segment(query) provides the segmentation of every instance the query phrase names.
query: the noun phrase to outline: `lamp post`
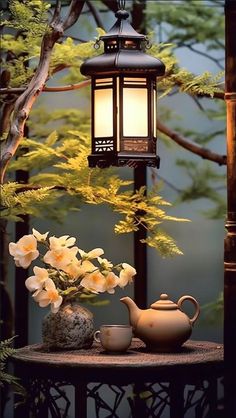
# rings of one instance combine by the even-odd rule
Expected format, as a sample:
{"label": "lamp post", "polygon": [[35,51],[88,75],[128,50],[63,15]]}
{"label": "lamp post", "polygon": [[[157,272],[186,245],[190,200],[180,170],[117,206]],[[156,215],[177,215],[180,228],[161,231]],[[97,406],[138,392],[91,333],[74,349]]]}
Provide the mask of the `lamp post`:
{"label": "lamp post", "polygon": [[92,154],[88,157],[89,167],[97,167],[122,166],[127,165],[135,167],[142,166],[150,166],[159,167],[159,158],[156,153],[156,78],[165,74],[165,66],[161,61],[145,53],[148,43],[147,37],[135,31],[127,20],[129,13],[124,10],[124,1],[119,1],[119,9],[115,14],[117,21],[107,33],[99,38],[98,45],[102,40],[104,44],[104,54],[86,60],[81,67],[81,74],[91,77],[92,129]]}

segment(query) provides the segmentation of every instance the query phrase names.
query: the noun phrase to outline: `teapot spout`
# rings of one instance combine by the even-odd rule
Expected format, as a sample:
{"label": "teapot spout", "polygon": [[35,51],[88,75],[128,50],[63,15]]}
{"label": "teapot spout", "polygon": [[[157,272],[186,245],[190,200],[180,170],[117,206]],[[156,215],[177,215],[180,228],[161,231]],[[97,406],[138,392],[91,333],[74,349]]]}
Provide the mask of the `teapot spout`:
{"label": "teapot spout", "polygon": [[129,297],[124,297],[119,300],[126,305],[128,310],[129,310],[129,314],[130,322],[131,326],[135,329],[138,321],[141,314],[142,310],[138,308],[135,302]]}

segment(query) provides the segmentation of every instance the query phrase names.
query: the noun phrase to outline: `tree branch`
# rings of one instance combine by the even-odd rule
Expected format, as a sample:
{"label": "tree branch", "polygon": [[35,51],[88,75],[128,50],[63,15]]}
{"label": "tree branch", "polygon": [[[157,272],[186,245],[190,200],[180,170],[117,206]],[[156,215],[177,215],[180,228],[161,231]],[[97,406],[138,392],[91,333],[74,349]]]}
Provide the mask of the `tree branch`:
{"label": "tree branch", "polygon": [[225,67],[221,64],[219,63],[225,58],[215,58],[211,55],[203,51],[201,51],[189,44],[183,43],[182,46],[187,48],[193,52],[198,54],[207,58],[216,64],[219,68],[223,70],[224,68]]}
{"label": "tree branch", "polygon": [[53,17],[48,29],[42,38],[41,50],[38,67],[27,88],[18,98],[16,102],[10,129],[7,139],[2,146],[2,151],[0,167],[0,175],[1,183],[3,183],[6,169],[10,160],[15,153],[23,136],[25,123],[28,117],[33,104],[38,96],[41,92],[48,77],[50,60],[53,48],[58,39],[64,34],[64,30],[73,25],[78,18],[82,10],[85,0],[72,0],[68,14],[63,23],[60,16],[61,4],[59,0],[57,2]]}
{"label": "tree branch", "polygon": [[[75,84],[66,85],[62,86],[54,86],[56,87],[50,86],[45,86],[42,88],[42,92],[55,92],[68,91],[77,90],[81,88],[85,87],[91,84],[91,80],[84,80],[79,83]],[[0,89],[0,94],[7,94],[12,93],[19,94],[23,93],[26,89],[22,88],[2,88],[4,89]]]}
{"label": "tree branch", "polygon": [[168,186],[177,193],[180,193],[182,190],[178,188],[172,183],[168,180],[163,177],[159,174],[158,170],[151,168],[151,176],[152,184],[155,186],[158,182],[158,180],[160,180]]}
{"label": "tree branch", "polygon": [[[40,185],[25,184],[21,186],[23,187],[18,188],[15,192],[16,194],[21,193],[28,191],[38,190],[42,189],[42,186]],[[50,186],[50,190],[58,190],[67,191],[67,188],[64,186],[56,185],[54,186]],[[76,190],[74,189],[69,189],[74,191]]]}
{"label": "tree branch", "polygon": [[106,6],[108,6],[106,7],[114,12],[116,12],[118,8],[117,5],[117,1],[115,0],[102,0],[102,3]]}
{"label": "tree branch", "polygon": [[16,98],[13,102],[13,100],[7,103],[4,103],[2,106],[2,112],[0,126],[0,133],[1,137],[6,131],[7,133],[10,125],[10,118],[13,110]]}
{"label": "tree branch", "polygon": [[213,97],[209,94],[203,93],[205,94],[197,94],[197,97],[202,98],[206,97],[207,98],[215,98],[223,100],[225,99],[225,94],[222,90],[222,92],[215,92],[213,93]]}
{"label": "tree branch", "polygon": [[75,21],[76,22],[82,11],[83,5],[84,7],[85,0],[72,0],[70,6],[69,10],[68,15],[63,24],[63,27],[64,31],[74,25]]}
{"label": "tree branch", "polygon": [[71,91],[80,89],[85,87],[91,84],[91,80],[84,80],[77,84],[73,84],[69,85],[54,87],[49,87],[45,86],[43,89],[43,92],[56,92]]}
{"label": "tree branch", "polygon": [[104,29],[104,26],[102,21],[97,10],[92,1],[88,0],[86,0],[86,3],[96,23],[97,27],[99,27],[103,29]]}
{"label": "tree branch", "polygon": [[211,150],[204,148],[199,146],[193,142],[187,140],[181,135],[175,131],[171,129],[162,123],[158,119],[157,121],[157,128],[158,130],[166,135],[179,145],[184,148],[193,153],[203,158],[217,163],[220,165],[226,165],[227,161],[227,157],[224,155],[220,155],[211,151]]}

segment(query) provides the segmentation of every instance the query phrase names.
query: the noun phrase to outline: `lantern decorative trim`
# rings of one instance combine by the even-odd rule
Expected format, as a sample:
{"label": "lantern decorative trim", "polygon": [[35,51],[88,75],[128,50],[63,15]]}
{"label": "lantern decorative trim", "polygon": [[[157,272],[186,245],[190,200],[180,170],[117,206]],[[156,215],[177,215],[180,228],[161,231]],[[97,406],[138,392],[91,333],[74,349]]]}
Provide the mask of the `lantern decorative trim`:
{"label": "lantern decorative trim", "polygon": [[115,13],[117,21],[107,33],[98,39],[104,42],[104,54],[86,60],[81,67],[81,74],[91,77],[92,127],[92,153],[88,158],[90,167],[122,166],[127,165],[135,167],[145,165],[159,167],[159,158],[156,153],[156,78],[165,75],[165,66],[160,60],[145,53],[148,41],[146,36],[136,32],[127,20],[129,13],[122,8]]}

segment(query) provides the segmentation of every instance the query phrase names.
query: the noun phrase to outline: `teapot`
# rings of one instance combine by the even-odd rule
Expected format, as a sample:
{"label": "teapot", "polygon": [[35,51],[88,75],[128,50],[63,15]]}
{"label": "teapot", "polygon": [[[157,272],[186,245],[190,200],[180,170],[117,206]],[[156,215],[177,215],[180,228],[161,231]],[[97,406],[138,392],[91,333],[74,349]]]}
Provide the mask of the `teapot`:
{"label": "teapot", "polygon": [[[129,311],[130,323],[133,328],[134,335],[140,338],[145,343],[147,348],[151,351],[167,352],[178,350],[182,345],[190,336],[192,332],[192,328],[200,313],[200,308],[198,302],[193,297],[188,295],[180,297],[177,304],[170,300],[167,294],[161,294],[160,299],[151,305],[149,309],[140,309],[130,297],[124,297],[119,300],[126,305]],[[182,310],[182,303],[187,300],[192,302],[195,308],[194,316],[190,319]]]}

